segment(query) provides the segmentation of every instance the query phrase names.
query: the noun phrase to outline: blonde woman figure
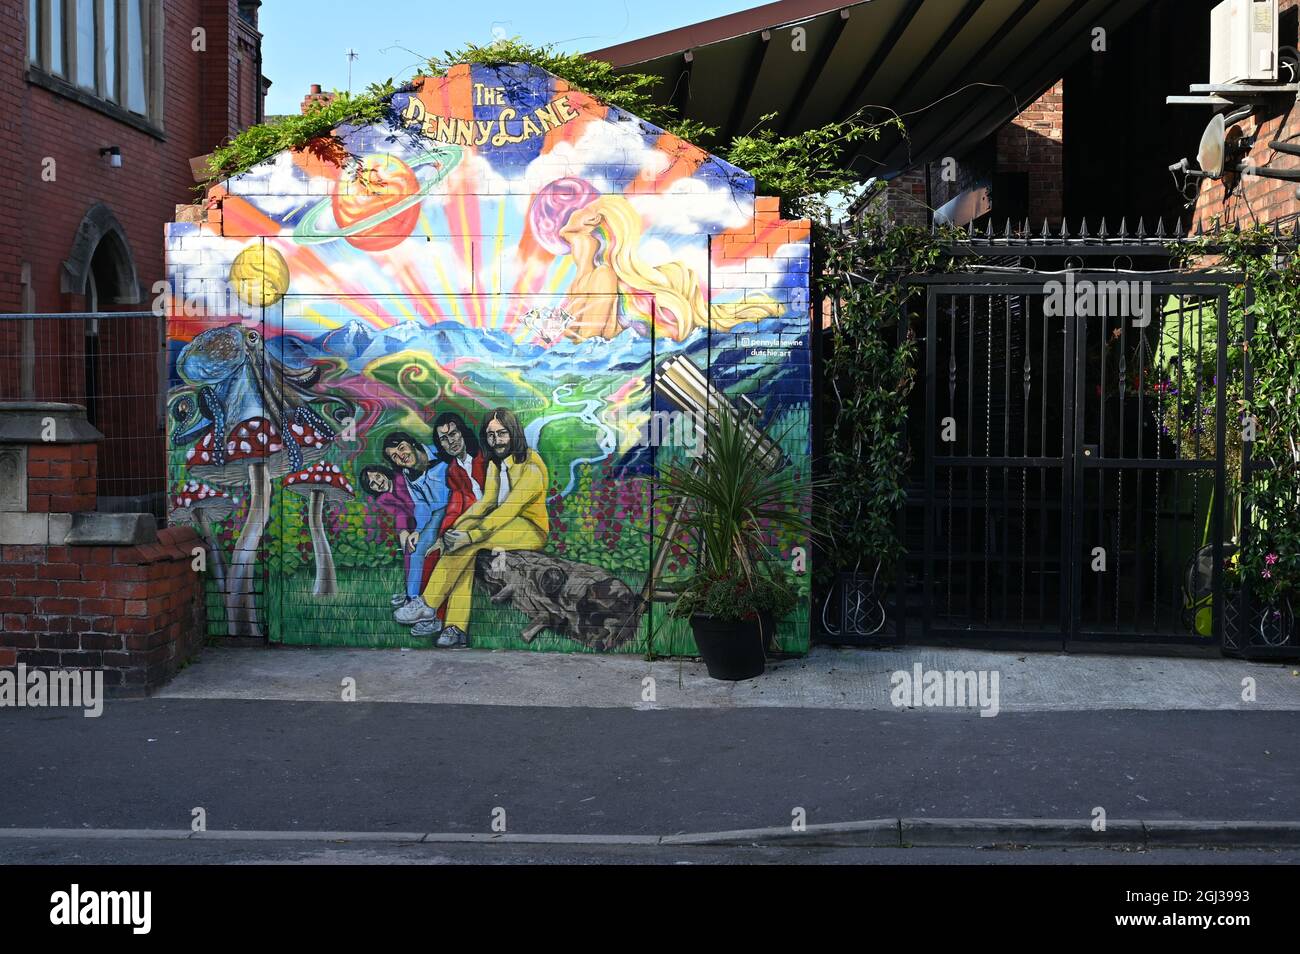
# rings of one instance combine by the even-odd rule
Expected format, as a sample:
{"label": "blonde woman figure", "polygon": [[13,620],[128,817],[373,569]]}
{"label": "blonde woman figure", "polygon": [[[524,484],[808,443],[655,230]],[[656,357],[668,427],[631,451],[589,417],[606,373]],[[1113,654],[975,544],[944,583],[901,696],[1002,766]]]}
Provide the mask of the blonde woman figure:
{"label": "blonde woman figure", "polygon": [[[582,180],[567,179],[548,184],[535,198],[530,220],[540,245],[560,255],[566,250],[573,260],[577,271],[563,309],[574,318],[565,329],[566,336],[579,340],[595,337],[611,339],[630,326],[647,336],[652,314],[656,332],[681,341],[698,328],[708,327],[710,311],[697,272],[677,261],[652,266],[641,257],[642,222],[634,207],[620,195],[598,195]],[[776,302],[764,296],[761,300],[712,306],[712,326],[720,330],[778,315],[781,309]]]}

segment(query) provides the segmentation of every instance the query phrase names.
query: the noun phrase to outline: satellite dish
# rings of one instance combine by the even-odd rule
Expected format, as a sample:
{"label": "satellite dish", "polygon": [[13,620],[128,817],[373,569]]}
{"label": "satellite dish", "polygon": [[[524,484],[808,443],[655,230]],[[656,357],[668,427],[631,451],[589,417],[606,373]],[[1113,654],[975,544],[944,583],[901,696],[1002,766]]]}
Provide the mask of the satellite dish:
{"label": "satellite dish", "polygon": [[1197,161],[1202,171],[1211,178],[1218,179],[1223,174],[1226,146],[1226,124],[1224,115],[1220,113],[1215,115],[1208,124],[1202,136],[1197,155]]}

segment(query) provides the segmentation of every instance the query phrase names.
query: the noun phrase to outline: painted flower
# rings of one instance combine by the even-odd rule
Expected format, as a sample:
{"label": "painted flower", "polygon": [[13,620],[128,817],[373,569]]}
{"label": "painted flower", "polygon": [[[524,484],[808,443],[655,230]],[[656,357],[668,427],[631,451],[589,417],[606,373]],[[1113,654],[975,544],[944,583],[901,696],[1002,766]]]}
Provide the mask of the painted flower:
{"label": "painted flower", "polygon": [[1279,558],[1276,553],[1269,552],[1265,557],[1265,561],[1266,565],[1271,566],[1277,564],[1279,560]]}

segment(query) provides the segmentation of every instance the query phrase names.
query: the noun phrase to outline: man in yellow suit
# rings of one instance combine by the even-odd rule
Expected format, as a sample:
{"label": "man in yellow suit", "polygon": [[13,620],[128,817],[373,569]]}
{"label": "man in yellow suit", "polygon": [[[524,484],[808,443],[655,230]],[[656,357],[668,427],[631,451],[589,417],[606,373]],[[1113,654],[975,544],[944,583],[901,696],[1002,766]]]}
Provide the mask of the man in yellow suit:
{"label": "man in yellow suit", "polygon": [[[446,617],[436,644],[444,648],[468,646],[468,626],[477,553],[486,549],[517,550],[541,550],[549,536],[549,521],[545,496],[548,485],[547,467],[536,451],[528,447],[523,428],[515,414],[504,407],[491,411],[481,428],[482,445],[489,459],[482,497],[462,513],[453,526],[442,534],[442,555],[432,573],[423,594],[426,605],[438,606],[447,601]],[[428,636],[437,631],[437,619],[421,622],[411,631],[414,636]]]}

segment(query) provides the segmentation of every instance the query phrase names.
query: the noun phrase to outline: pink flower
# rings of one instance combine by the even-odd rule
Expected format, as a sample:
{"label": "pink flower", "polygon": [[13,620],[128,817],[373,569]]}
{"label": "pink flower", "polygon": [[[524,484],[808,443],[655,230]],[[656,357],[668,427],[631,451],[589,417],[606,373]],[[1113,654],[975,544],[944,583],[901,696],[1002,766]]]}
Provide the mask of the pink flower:
{"label": "pink flower", "polygon": [[1271,579],[1271,571],[1264,569],[1261,574],[1264,579]]}
{"label": "pink flower", "polygon": [[1270,566],[1274,565],[1280,560],[1276,553],[1270,553],[1265,556],[1265,561],[1266,565]]}

